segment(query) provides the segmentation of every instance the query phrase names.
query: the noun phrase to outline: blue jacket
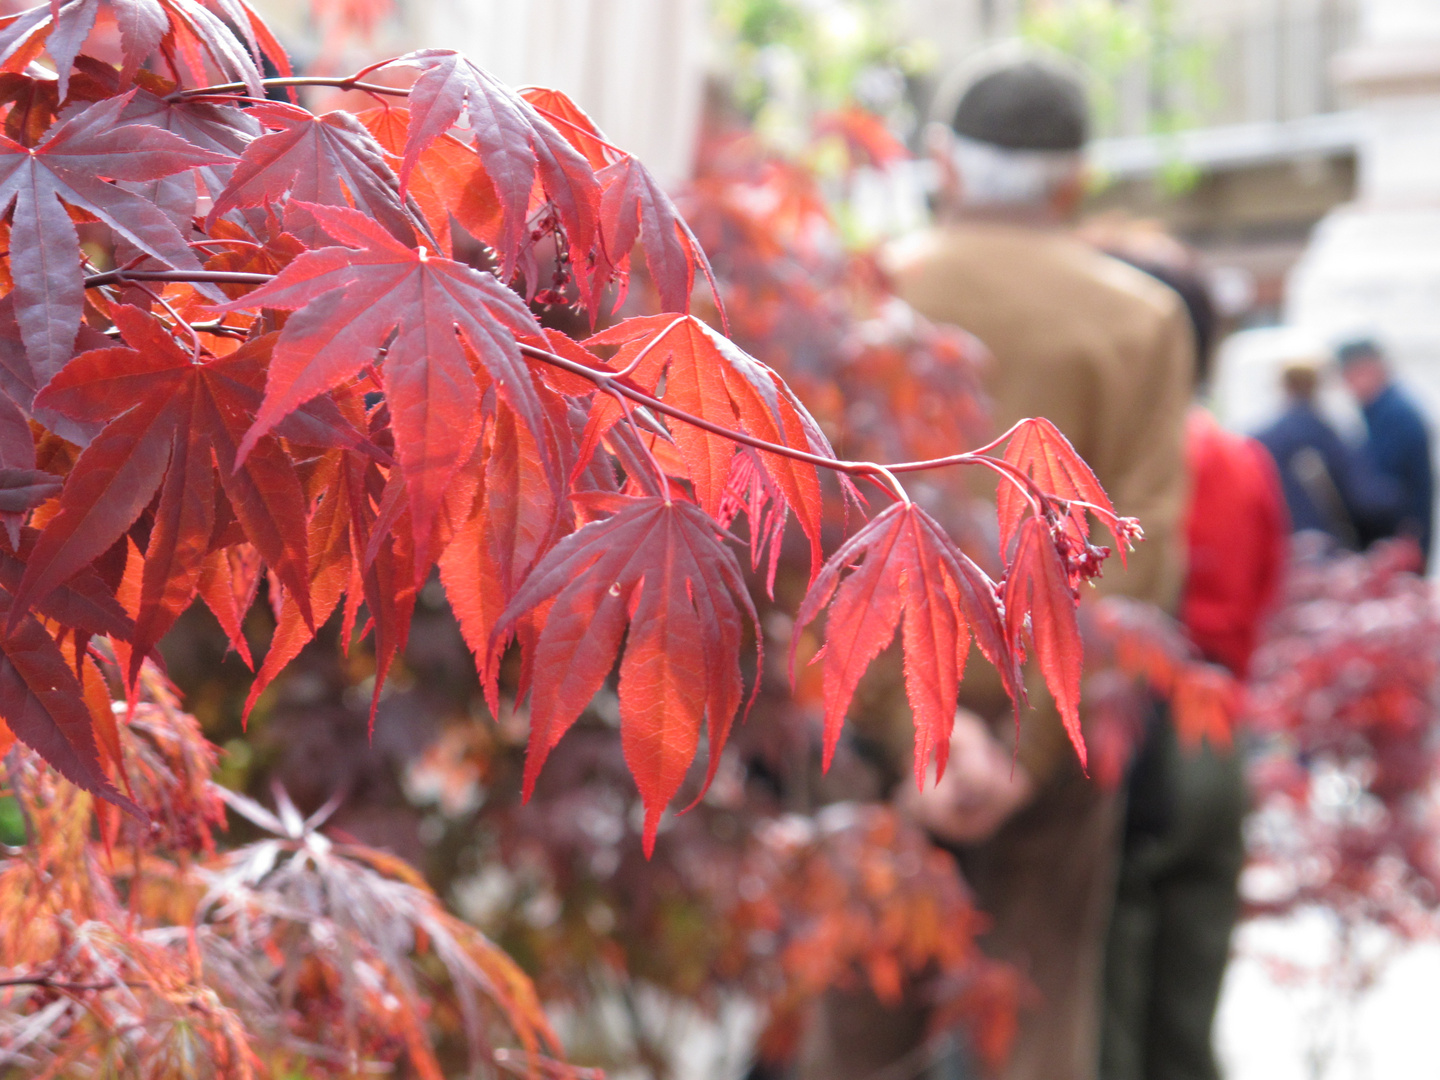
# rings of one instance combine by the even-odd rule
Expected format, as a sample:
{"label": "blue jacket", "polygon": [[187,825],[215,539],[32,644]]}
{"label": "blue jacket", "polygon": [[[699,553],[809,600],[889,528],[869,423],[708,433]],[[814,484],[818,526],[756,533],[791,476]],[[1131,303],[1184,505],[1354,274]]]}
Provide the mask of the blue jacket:
{"label": "blue jacket", "polygon": [[1399,503],[1396,524],[1390,534],[1401,533],[1415,537],[1419,541],[1422,551],[1428,554],[1431,540],[1433,490],[1429,432],[1422,414],[1408,396],[1393,383],[1362,409],[1369,436],[1362,449],[1370,467],[1394,481],[1399,489]]}
{"label": "blue jacket", "polygon": [[1343,545],[1356,546],[1366,538],[1396,525],[1400,496],[1398,484],[1369,465],[1368,461],[1348,446],[1309,403],[1296,401],[1272,424],[1255,435],[1275,459],[1294,531],[1313,529],[1327,532]]}

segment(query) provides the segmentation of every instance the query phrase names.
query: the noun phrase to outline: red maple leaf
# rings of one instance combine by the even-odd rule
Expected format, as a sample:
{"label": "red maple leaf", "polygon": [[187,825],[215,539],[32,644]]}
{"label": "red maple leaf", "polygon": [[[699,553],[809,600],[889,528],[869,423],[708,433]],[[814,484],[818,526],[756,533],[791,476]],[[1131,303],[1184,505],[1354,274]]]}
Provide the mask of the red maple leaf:
{"label": "red maple leaf", "polygon": [[[1127,549],[1128,534],[1123,536],[1117,527],[1118,517],[1109,499],[1092,471],[1067,439],[1050,420],[1033,417],[1018,424],[1007,441],[1003,455],[1005,460],[1018,467],[1048,494],[1067,501],[1076,500],[1089,504],[1116,537],[1122,559]],[[1014,484],[1001,483],[997,496],[1001,557],[1007,553],[1022,519],[1029,508],[1025,494]],[[1066,528],[1081,545],[1089,538],[1086,507],[1072,506],[1069,511]]]}
{"label": "red maple leaf", "polygon": [[18,608],[43,600],[55,587],[98,558],[128,530],[160,491],[145,553],[129,677],[133,680],[145,656],[195,596],[217,524],[217,481],[244,532],[309,617],[307,564],[303,535],[295,526],[307,519],[303,494],[290,457],[273,437],[253,447],[242,468],[237,467],[237,447],[259,404],[264,358],[274,338],[258,340],[221,359],[203,363],[179,348],[161,322],[123,305],[112,316],[129,346],[86,352],[75,358],[38,396],[42,403],[76,419],[108,423],[77,460],[61,493],[59,508],[36,542],[17,594]]}
{"label": "red maple leaf", "polygon": [[[573,529],[575,516],[570,500],[561,497],[546,480],[536,439],[503,403],[499,404],[485,437],[477,447],[478,464],[467,483],[457,483],[448,494],[446,512],[451,539],[439,561],[441,579],[464,638],[475,655],[488,693],[497,687],[486,666],[492,631],[499,617],[539,558],[563,535]],[[558,430],[568,427],[568,402],[543,384],[539,389],[551,424]],[[490,693],[491,709],[498,709],[498,699]],[[568,441],[556,438],[564,450]]]}
{"label": "red maple leaf", "polygon": [[[302,253],[275,280],[219,310],[228,311],[266,307],[297,309],[281,332],[270,364],[264,403],[239,450],[243,461],[257,440],[302,404],[344,382],[377,358],[389,339],[379,373],[391,414],[398,458],[405,473],[418,557],[424,558],[436,513],[457,470],[469,459],[481,431],[480,386],[465,350],[467,344],[488,371],[504,399],[532,432],[547,431],[533,380],[516,342],[517,336],[544,337],[524,303],[491,274],[402,245],[363,214],[350,209],[304,205],[341,245]],[[547,474],[560,483],[548,441],[540,450]]]}
{"label": "red maple leaf", "polygon": [[[122,641],[132,641],[134,633],[134,622],[94,568],[87,566],[36,601],[32,610],[64,628],[85,635],[107,635]],[[39,534],[37,529],[26,527],[21,530],[19,545],[9,546],[0,539],[0,587],[13,595],[19,592],[28,559]]]}
{"label": "red maple leaf", "polygon": [[530,708],[531,730],[523,790],[528,799],[546,757],[610,674],[623,637],[626,641],[619,683],[622,746],[645,805],[644,843],[647,855],[653,848],[661,814],[679,788],[696,753],[701,729],[708,721],[710,773],[712,778],[744,689],[738,661],[746,614],[758,639],[759,623],[734,554],[721,541],[716,524],[690,502],[606,496],[607,505],[619,506],[614,515],[589,524],[559,542],[534,569],[496,625],[494,641],[505,642],[523,616],[554,598],[532,650],[531,667],[548,674],[534,683]]}
{"label": "red maple leaf", "polygon": [[422,69],[409,95],[410,123],[400,175],[403,186],[424,149],[452,127],[463,113],[500,202],[501,216],[498,247],[504,277],[508,279],[525,242],[531,194],[537,178],[566,232],[575,265],[579,265],[597,242],[600,187],[588,162],[523,97],[457,53],[442,49],[413,52],[395,61]]}
{"label": "red maple leaf", "polygon": [[65,656],[44,626],[6,592],[0,592],[0,615],[5,617],[0,627],[0,716],[13,735],[37,752],[71,782],[145,821],[146,815],[114,787],[101,766],[92,718],[86,705],[81,685]]}
{"label": "red maple leaf", "polygon": [[[629,379],[649,392],[657,392],[663,383],[661,399],[695,416],[770,442],[833,458],[834,454],[818,425],[773,371],[693,317],[659,315],[631,318],[588,339],[587,347],[621,346],[608,364],[615,371],[630,370]],[[701,507],[714,516],[718,512],[729,481],[735,443],[682,421],[672,425],[672,434]],[[761,450],[758,458],[811,542],[813,565],[821,562],[819,540],[822,503],[816,466]],[[582,464],[602,433],[623,414],[614,399],[598,398],[592,407],[581,458]]]}
{"label": "red maple leaf", "polygon": [[[663,310],[688,313],[696,268],[700,268],[709,283],[718,308],[723,309],[710,264],[691,229],[648,169],[632,156],[628,155],[596,174],[604,189],[601,206],[608,255],[622,271],[627,265],[638,237]],[[624,299],[625,290],[622,286],[615,302],[617,311]]]}
{"label": "red maple leaf", "polygon": [[336,111],[316,116],[303,109],[280,102],[269,101],[253,104],[246,114],[273,130],[248,144],[224,191],[217,197],[207,220],[207,227],[235,207],[262,207],[278,202],[286,195],[300,203],[356,208],[386,228],[397,239],[406,244],[416,240],[416,224],[422,224],[418,214],[412,214],[400,192],[399,181],[386,162],[383,149],[361,123],[349,113]]}
{"label": "red maple leaf", "polygon": [[306,539],[308,562],[308,595],[314,620],[307,620],[300,606],[286,597],[279,606],[277,624],[263,663],[252,684],[243,708],[246,719],[265,689],[314,637],[316,628],[331,616],[347,589],[360,592],[362,587],[357,580],[358,566],[352,554],[355,514],[351,505],[353,485],[348,482],[356,462],[340,458],[330,462],[327,468],[337,476],[318,475],[315,483],[324,493],[309,520]]}
{"label": "red maple leaf", "polygon": [[199,264],[171,220],[152,202],[104,180],[148,181],[199,166],[231,162],[231,157],[195,147],[173,134],[145,124],[121,124],[120,117],[130,99],[129,94],[96,103],[55,125],[38,145],[30,149],[0,135],[0,215],[14,207],[10,244],[10,267],[14,280],[15,313],[30,361],[41,383],[70,359],[83,306],[83,280],[78,235],[63,203],[88,211],[146,254],[178,269],[199,269]]}
{"label": "red maple leaf", "polygon": [[873,659],[891,642],[903,615],[904,683],[915,721],[914,767],[917,784],[922,782],[933,753],[939,775],[944,772],[961,679],[972,639],[1001,674],[1013,696],[1017,682],[1012,652],[995,606],[995,586],[983,572],[955,546],[932,516],[913,504],[898,503],[885,509],[835,552],[816,577],[798,612],[792,646],[792,662],[800,631],[829,606],[823,651],[815,658],[823,661],[825,713],[824,763],[827,769],[837,746],[846,711],[860,679]]}
{"label": "red maple leaf", "polygon": [[[475,237],[486,243],[495,243],[498,234],[500,207],[493,187],[481,161],[473,149],[452,135],[446,134],[439,137],[422,152],[407,178],[407,196],[417,204],[444,254],[451,255],[451,216]],[[368,110],[357,116],[379,143],[397,162],[402,154],[408,131],[408,110],[391,106]]]}
{"label": "red maple leaf", "polygon": [[146,80],[154,90],[136,89],[120,120],[129,123],[143,123],[171,132],[195,147],[227,156],[226,163],[209,165],[154,181],[145,185],[130,184],[130,190],[150,198],[184,228],[196,214],[197,191],[195,181],[197,176],[212,199],[220,196],[230,179],[236,162],[250,142],[262,134],[262,129],[248,113],[237,108],[204,100],[165,97],[167,83],[152,78]]}
{"label": "red maple leaf", "polygon": [[1085,768],[1087,756],[1079,715],[1082,644],[1076,613],[1076,598],[1068,570],[1045,521],[1032,516],[1021,523],[1015,555],[1006,578],[1002,597],[1010,646],[1017,657],[1024,658],[1026,636],[1033,644],[1035,657],[1081,763]]}

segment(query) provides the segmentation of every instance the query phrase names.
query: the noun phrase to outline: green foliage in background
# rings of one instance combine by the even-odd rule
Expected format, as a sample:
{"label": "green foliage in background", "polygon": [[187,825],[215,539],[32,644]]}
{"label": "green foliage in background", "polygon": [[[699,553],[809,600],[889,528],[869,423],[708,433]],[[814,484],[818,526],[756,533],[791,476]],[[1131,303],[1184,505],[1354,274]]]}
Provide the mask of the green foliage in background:
{"label": "green foliage in background", "polygon": [[851,104],[859,104],[885,118],[902,136],[914,127],[915,117],[907,98],[907,80],[934,67],[936,53],[926,43],[903,41],[895,30],[896,21],[890,0],[714,0],[714,20],[723,55],[717,67],[730,77],[732,98],[762,134],[782,148],[802,137],[813,114]]}
{"label": "green foliage in background", "polygon": [[[1078,61],[1092,76],[1091,98],[1096,131],[1103,135],[1124,133],[1120,89],[1129,79],[1143,79],[1146,90],[1144,133],[1172,138],[1182,131],[1201,125],[1218,97],[1213,75],[1214,49],[1211,43],[1187,33],[1179,23],[1175,0],[1139,0],[1125,4],[1116,0],[1049,1],[1030,4],[1021,21],[1022,37],[1056,50]],[[1173,193],[1189,189],[1198,179],[1197,171],[1173,154],[1157,179],[1165,190]]]}
{"label": "green foliage in background", "polygon": [[14,847],[23,844],[26,839],[26,831],[23,813],[18,802],[11,796],[0,797],[0,845]]}

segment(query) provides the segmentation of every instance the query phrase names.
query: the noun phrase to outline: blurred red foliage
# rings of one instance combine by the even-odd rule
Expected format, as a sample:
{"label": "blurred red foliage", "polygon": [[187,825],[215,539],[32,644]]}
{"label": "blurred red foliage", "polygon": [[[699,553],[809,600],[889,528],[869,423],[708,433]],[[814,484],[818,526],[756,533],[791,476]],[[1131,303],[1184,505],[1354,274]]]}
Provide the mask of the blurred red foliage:
{"label": "blurred red foliage", "polygon": [[1359,555],[1300,546],[1282,600],[1255,660],[1244,721],[1263,737],[1251,771],[1258,806],[1249,830],[1251,861],[1242,890],[1253,911],[1280,914],[1309,905],[1324,905],[1349,925],[1378,924],[1405,936],[1434,934],[1440,925],[1440,760],[1435,743],[1440,669],[1440,600],[1431,581],[1417,576],[1418,556],[1410,542],[1393,542]]}

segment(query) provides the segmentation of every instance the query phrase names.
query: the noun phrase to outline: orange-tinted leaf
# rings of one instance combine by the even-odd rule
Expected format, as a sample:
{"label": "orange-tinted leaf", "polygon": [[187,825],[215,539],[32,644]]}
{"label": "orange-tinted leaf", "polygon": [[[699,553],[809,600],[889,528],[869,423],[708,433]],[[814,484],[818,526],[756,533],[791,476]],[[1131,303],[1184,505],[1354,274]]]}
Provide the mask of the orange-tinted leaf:
{"label": "orange-tinted leaf", "polygon": [[314,620],[313,625],[307,622],[298,606],[288,595],[282,598],[276,627],[263,663],[252,684],[243,708],[243,716],[247,719],[263,691],[314,637],[316,628],[330,618],[351,581],[354,562],[350,546],[353,527],[349,487],[342,479],[326,487],[308,524],[307,535],[309,594]]}
{"label": "orange-tinted leaf", "polygon": [[[491,244],[498,236],[500,206],[491,182],[474,150],[453,136],[446,133],[438,138],[421,153],[407,179],[407,194],[415,200],[445,256],[451,255],[451,215],[477,239]],[[398,159],[403,152],[408,130],[409,110],[392,106],[367,110],[357,116],[383,148]]]}
{"label": "orange-tinted leaf", "polygon": [[[1046,493],[1067,500],[1078,500],[1091,504],[1107,514],[1106,525],[1110,526],[1115,516],[1114,509],[1091,469],[1080,457],[1068,439],[1046,418],[1033,418],[1022,421],[1008,440],[1003,455],[1005,460],[1020,467]],[[1010,544],[1029,506],[1025,497],[1012,483],[1001,482],[997,498],[1002,558],[1008,554]],[[1088,537],[1088,520],[1084,509],[1076,507],[1071,510],[1069,519],[1078,539],[1082,541]],[[1126,544],[1120,543],[1122,558]]]}
{"label": "orange-tinted leaf", "polygon": [[[764,440],[829,457],[834,456],[819,427],[772,371],[694,318],[662,315],[631,318],[589,339],[590,347],[620,345],[609,366],[620,371],[639,360],[629,378],[653,394],[664,380],[662,400],[689,413]],[[736,444],[678,420],[670,426],[701,508],[717,514],[730,474]],[[760,450],[760,459],[811,543],[813,564],[820,563],[821,494],[816,467]],[[611,399],[601,399],[592,406],[587,445],[620,417],[620,407]]]}
{"label": "orange-tinted leaf", "polygon": [[559,542],[540,562],[501,617],[493,635],[497,644],[506,640],[524,615],[553,597],[555,601],[534,646],[534,668],[548,675],[536,681],[530,701],[531,733],[525,772],[525,793],[528,798],[544,760],[610,674],[628,624],[630,630],[620,675],[621,735],[626,758],[646,808],[644,845],[652,851],[662,811],[677,791],[698,749],[700,727],[708,720],[712,774],[743,692],[738,658],[745,612],[758,638],[758,622],[734,554],[720,541],[716,524],[691,503],[645,498],[623,501],[615,515],[592,523]]}
{"label": "orange-tinted leaf", "polygon": [[908,158],[909,154],[903,142],[898,139],[881,116],[860,107],[852,105],[820,116],[815,125],[817,134],[834,134],[843,139],[854,156],[870,166],[882,169]]}
{"label": "orange-tinted leaf", "polygon": [[989,660],[999,668],[1013,694],[1012,654],[1001,625],[994,585],[966,556],[959,552],[931,516],[915,505],[898,503],[886,509],[835,552],[816,577],[798,613],[791,654],[803,628],[829,606],[823,653],[825,713],[824,765],[828,768],[838,742],[844,717],[862,675],[873,660],[891,641],[904,615],[903,643],[906,690],[915,720],[915,776],[921,783],[932,755],[943,774],[965,660],[973,637]]}
{"label": "orange-tinted leaf", "polygon": [[253,545],[247,543],[212,551],[205,558],[201,567],[197,590],[224,630],[231,646],[252,671],[254,666],[249,645],[243,633],[243,620],[256,594],[263,564]]}
{"label": "orange-tinted leaf", "polygon": [[[488,536],[504,596],[511,598],[541,554],[552,544],[569,519],[569,504],[546,478],[543,443],[519,421],[514,411],[503,403],[497,403],[493,431],[493,442],[485,464],[483,497]],[[563,429],[564,445],[571,439],[563,398],[543,386],[535,387],[546,408],[546,428],[541,434],[556,447],[551,453],[558,456],[562,441],[557,435]]]}
{"label": "orange-tinted leaf", "polygon": [[[405,474],[418,551],[427,551],[436,513],[457,470],[469,459],[480,433],[480,387],[460,338],[478,355],[505,400],[532,432],[545,432],[543,409],[515,337],[543,335],[523,302],[488,273],[400,245],[368,218],[353,210],[314,205],[305,207],[342,245],[304,253],[272,281],[223,310],[267,308],[298,309],[281,331],[268,372],[264,404],[239,450],[242,461],[258,439],[304,403],[355,376],[392,336],[380,374],[391,416],[398,457]],[[541,443],[547,474],[558,488],[561,481],[548,440]]]}
{"label": "orange-tinted leaf", "polygon": [[615,156],[590,117],[562,92],[554,89],[538,87],[526,87],[519,91],[521,97],[539,112],[587,161],[597,172],[612,162]]}
{"label": "orange-tinted leaf", "polygon": [[1194,749],[1207,739],[1214,748],[1228,748],[1231,744],[1233,723],[1239,711],[1242,687],[1229,672],[1219,666],[1193,663],[1180,668],[1174,682],[1172,704],[1176,729],[1187,748]]}

